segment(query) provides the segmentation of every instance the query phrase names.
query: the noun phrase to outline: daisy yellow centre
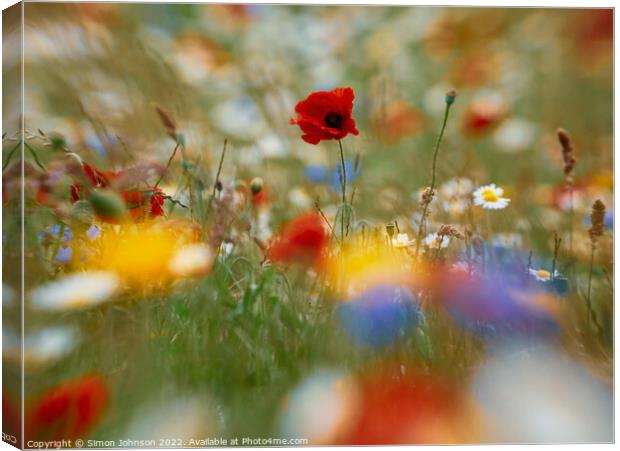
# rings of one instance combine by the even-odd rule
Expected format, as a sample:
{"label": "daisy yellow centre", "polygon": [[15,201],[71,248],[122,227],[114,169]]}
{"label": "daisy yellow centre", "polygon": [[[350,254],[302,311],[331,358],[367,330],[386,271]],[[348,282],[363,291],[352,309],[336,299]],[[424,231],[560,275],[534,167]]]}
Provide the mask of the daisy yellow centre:
{"label": "daisy yellow centre", "polygon": [[551,274],[549,271],[541,269],[536,271],[536,275],[540,278],[545,279],[549,279],[551,278]]}
{"label": "daisy yellow centre", "polygon": [[499,198],[495,191],[491,189],[486,189],[481,192],[482,199],[486,202],[496,202],[500,199]]}

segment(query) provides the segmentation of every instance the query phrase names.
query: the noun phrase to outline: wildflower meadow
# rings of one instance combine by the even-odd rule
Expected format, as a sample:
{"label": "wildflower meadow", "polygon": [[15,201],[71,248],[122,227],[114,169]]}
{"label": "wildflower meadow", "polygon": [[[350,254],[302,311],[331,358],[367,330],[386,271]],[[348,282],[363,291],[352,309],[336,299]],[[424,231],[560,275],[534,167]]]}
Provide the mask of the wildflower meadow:
{"label": "wildflower meadow", "polygon": [[609,443],[613,441],[613,10],[431,7],[26,2],[3,11],[2,247],[3,251],[3,441],[23,448],[77,448],[532,443]]}

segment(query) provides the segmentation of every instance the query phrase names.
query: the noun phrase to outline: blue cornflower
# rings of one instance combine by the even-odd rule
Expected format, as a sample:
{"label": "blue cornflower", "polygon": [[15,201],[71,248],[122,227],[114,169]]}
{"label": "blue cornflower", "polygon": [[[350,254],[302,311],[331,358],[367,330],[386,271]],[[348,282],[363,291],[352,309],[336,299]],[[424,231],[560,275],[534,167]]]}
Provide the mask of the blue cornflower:
{"label": "blue cornflower", "polygon": [[408,288],[396,285],[382,284],[368,289],[356,298],[339,306],[338,315],[342,328],[349,337],[357,343],[361,345],[376,347],[384,347],[407,335],[420,321],[422,316],[415,297]]}

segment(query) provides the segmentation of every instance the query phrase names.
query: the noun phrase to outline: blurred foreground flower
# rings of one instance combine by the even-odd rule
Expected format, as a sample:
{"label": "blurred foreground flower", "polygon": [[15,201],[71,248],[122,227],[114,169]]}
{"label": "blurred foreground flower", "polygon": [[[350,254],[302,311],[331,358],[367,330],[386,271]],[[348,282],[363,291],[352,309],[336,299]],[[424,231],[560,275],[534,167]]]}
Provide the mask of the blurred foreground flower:
{"label": "blurred foreground flower", "polygon": [[115,293],[119,287],[119,279],[114,273],[102,271],[91,271],[71,274],[33,289],[30,294],[31,304],[33,308],[45,310],[60,311],[93,307],[110,299]]}
{"label": "blurred foreground flower", "polygon": [[362,377],[360,384],[360,399],[353,427],[349,433],[345,433],[340,437],[339,444],[354,445],[425,444],[454,444],[473,443],[478,440],[481,432],[481,422],[477,407],[471,399],[450,381],[437,377],[419,374],[403,376],[384,369],[378,373]]}
{"label": "blurred foreground flower", "polygon": [[283,436],[290,438],[308,438],[310,445],[326,445],[333,444],[336,437],[350,430],[357,411],[358,403],[358,394],[356,388],[355,381],[343,374],[333,370],[319,370],[310,375],[294,388],[285,402],[280,418],[280,426]]}
{"label": "blurred foreground flower", "polygon": [[[56,361],[65,356],[74,349],[77,342],[77,334],[74,329],[67,327],[49,327],[36,332],[27,334],[24,338],[23,345],[23,362],[26,367],[34,367],[42,366]],[[3,357],[15,363],[22,363],[22,354],[21,337],[6,327],[3,330]]]}
{"label": "blurred foreground flower", "polygon": [[175,275],[183,277],[199,275],[207,273],[211,267],[213,260],[213,254],[210,248],[204,244],[192,244],[181,248],[174,254],[169,264],[170,271]]}
{"label": "blurred foreground flower", "polygon": [[187,443],[187,447],[204,447],[208,445],[198,442],[200,438],[209,436],[217,432],[217,423],[208,400],[198,396],[181,397],[156,404],[150,404],[142,408],[130,423],[123,437],[132,440],[157,440],[161,439],[190,441],[195,439],[197,443]]}
{"label": "blurred foreground flower", "polygon": [[[141,285],[159,284],[168,280],[170,275],[169,270],[176,271],[182,271],[189,270],[189,265],[197,264],[198,251],[194,250],[186,250],[185,255],[175,255],[178,260],[174,261],[175,253],[191,239],[175,228],[174,224],[167,222],[154,226],[142,225],[138,227],[134,226],[121,226],[117,234],[106,234],[101,240],[100,245],[102,250],[99,265],[107,270],[115,272],[121,280],[132,285]],[[190,263],[189,258],[195,259]],[[204,265],[204,252],[202,256]],[[185,260],[183,265],[181,259]]]}
{"label": "blurred foreground flower", "polygon": [[507,443],[592,443],[611,442],[613,438],[613,395],[611,387],[594,378],[585,368],[568,360],[550,347],[542,347],[526,352],[514,347],[497,347],[490,360],[481,367],[475,376],[472,390],[475,397],[479,400],[488,420],[488,432],[484,441]]}
{"label": "blurred foreground flower", "polygon": [[558,332],[561,312],[561,306],[557,298],[523,277],[517,268],[503,267],[493,269],[485,276],[470,275],[465,272],[452,272],[448,278],[439,278],[436,282],[436,289],[439,296],[439,300],[457,322],[468,329],[483,336],[490,335],[501,335],[528,334],[536,336],[545,336]]}
{"label": "blurred foreground flower", "polygon": [[109,397],[107,385],[104,379],[96,373],[79,377],[49,390],[40,395],[28,408],[25,423],[25,434],[27,440],[59,440],[64,439],[73,440],[87,437],[102,417],[107,406]]}
{"label": "blurred foreground flower", "polygon": [[306,99],[299,102],[295,108],[298,118],[290,120],[291,125],[298,125],[304,134],[301,139],[311,144],[317,144],[322,140],[341,140],[349,134],[359,135],[355,122],[352,116],[354,96],[353,89],[348,88],[337,88],[331,91],[321,91],[310,94]]}

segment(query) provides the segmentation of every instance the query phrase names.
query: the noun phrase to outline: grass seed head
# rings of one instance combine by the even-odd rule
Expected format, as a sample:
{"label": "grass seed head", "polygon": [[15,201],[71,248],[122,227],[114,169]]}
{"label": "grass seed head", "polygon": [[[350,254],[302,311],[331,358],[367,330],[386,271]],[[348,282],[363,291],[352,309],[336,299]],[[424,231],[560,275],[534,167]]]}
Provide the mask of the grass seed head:
{"label": "grass seed head", "polygon": [[564,173],[567,178],[572,176],[576,161],[574,154],[574,148],[572,140],[570,136],[566,130],[559,128],[557,131],[557,135],[560,143],[562,147],[562,155],[564,163]]}
{"label": "grass seed head", "polygon": [[589,230],[589,234],[593,244],[595,243],[599,237],[603,235],[604,228],[605,210],[605,205],[599,198],[593,203],[590,215],[591,222],[591,226]]}

